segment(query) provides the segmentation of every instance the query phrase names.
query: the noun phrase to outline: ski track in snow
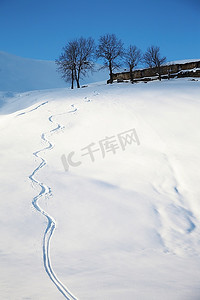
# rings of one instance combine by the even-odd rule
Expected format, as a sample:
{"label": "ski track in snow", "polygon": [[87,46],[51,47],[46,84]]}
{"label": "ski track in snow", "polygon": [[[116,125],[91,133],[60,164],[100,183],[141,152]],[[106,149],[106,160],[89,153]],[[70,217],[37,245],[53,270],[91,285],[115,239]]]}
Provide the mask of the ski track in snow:
{"label": "ski track in snow", "polygon": [[42,103],[41,104],[34,108],[29,111],[18,114],[17,117],[31,112],[38,109],[40,107],[48,103],[48,101]]}
{"label": "ski track in snow", "polygon": [[[71,300],[78,300],[65,286],[58,278],[55,273],[53,269],[51,264],[50,249],[50,242],[56,227],[56,222],[53,217],[49,215],[46,211],[41,208],[38,202],[43,197],[49,197],[52,195],[51,188],[47,186],[41,182],[34,178],[38,171],[47,165],[46,160],[41,156],[39,154],[44,151],[53,149],[53,144],[47,139],[46,135],[56,132],[59,130],[64,128],[60,124],[53,121],[53,117],[60,115],[74,112],[78,111],[77,110],[72,103],[73,110],[63,113],[55,115],[52,115],[48,118],[49,122],[57,125],[55,128],[46,133],[41,133],[41,138],[47,145],[46,147],[39,150],[33,153],[35,157],[40,159],[41,161],[39,165],[32,173],[29,177],[32,183],[37,185],[41,189],[39,194],[33,198],[32,203],[35,209],[45,217],[46,217],[48,223],[43,238],[43,259],[45,270],[48,275],[54,284],[66,299]],[[48,100],[29,111],[18,114],[17,116],[21,116],[31,112],[48,103]]]}

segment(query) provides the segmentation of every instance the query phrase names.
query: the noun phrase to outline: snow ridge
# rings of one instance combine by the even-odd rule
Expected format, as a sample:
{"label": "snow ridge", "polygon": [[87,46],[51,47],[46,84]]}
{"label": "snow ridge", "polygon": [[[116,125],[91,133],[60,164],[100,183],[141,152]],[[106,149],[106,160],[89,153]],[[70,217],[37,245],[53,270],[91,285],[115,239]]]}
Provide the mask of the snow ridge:
{"label": "snow ridge", "polygon": [[[33,153],[33,155],[41,160],[41,162],[39,165],[32,173],[29,177],[32,183],[38,185],[41,189],[39,194],[33,198],[32,203],[35,209],[44,216],[47,218],[48,224],[44,234],[43,241],[43,259],[44,265],[46,272],[54,284],[57,288],[63,295],[66,299],[71,300],[77,300],[58,278],[55,273],[53,269],[51,264],[50,249],[50,242],[56,227],[56,222],[53,217],[49,215],[46,211],[41,208],[38,202],[42,197],[47,197],[51,196],[51,188],[47,186],[41,182],[36,179],[35,178],[36,173],[41,169],[47,164],[46,160],[41,156],[39,154],[44,151],[53,149],[53,145],[46,137],[46,133],[42,133],[41,138],[47,145],[46,147],[39,150]],[[60,124],[56,123],[58,125],[48,133],[52,133],[57,131],[63,128]],[[49,118],[50,123],[55,123],[52,119],[54,116],[52,114]],[[48,103],[46,102],[36,107],[36,109],[42,105]]]}

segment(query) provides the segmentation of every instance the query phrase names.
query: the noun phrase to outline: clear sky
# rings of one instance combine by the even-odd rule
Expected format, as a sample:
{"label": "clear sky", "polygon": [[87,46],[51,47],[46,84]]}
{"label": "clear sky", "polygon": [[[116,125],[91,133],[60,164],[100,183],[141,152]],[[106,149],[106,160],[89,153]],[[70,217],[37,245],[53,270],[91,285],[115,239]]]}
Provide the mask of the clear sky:
{"label": "clear sky", "polygon": [[107,33],[115,33],[124,43],[126,47],[129,43],[137,46],[144,52],[149,45],[155,45],[160,46],[162,55],[167,56],[167,61],[181,59],[200,58],[200,0],[125,0],[127,1],[119,0],[54,0],[0,0],[0,50],[23,57],[50,60],[55,60],[59,55],[66,42],[74,38],[82,36],[87,37],[92,36],[97,42],[100,35]]}

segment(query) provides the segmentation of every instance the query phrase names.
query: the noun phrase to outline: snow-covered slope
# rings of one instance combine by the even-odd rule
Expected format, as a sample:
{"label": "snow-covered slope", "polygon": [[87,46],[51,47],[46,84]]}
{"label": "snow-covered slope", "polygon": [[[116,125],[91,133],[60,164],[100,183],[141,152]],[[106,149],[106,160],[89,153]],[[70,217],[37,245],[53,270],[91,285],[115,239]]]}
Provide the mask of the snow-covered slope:
{"label": "snow-covered slope", "polygon": [[[55,62],[51,61],[37,60],[18,57],[4,52],[0,52],[0,91],[24,92],[26,91],[44,89],[60,88],[65,87],[70,85],[60,78],[60,76],[56,70]],[[95,73],[91,76],[84,78],[81,83],[84,84],[93,82],[97,81],[106,80],[108,75],[105,71],[101,71]]]}
{"label": "snow-covered slope", "polygon": [[185,79],[157,82],[133,84],[93,84],[86,88],[77,90],[61,89],[7,95],[6,102],[2,103],[0,119],[0,154],[1,158],[0,171],[1,192],[0,227],[1,232],[0,247],[0,298],[5,300],[9,299],[44,299],[117,300],[121,299],[164,300],[195,300],[200,298],[199,280],[200,276],[200,184],[199,160],[200,134],[198,129],[200,125],[200,82]]}

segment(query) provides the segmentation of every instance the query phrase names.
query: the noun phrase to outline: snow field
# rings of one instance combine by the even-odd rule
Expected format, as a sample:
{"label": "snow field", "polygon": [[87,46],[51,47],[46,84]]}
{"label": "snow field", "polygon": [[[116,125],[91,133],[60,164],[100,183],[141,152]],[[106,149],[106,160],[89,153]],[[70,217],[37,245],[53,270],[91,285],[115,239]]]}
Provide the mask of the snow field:
{"label": "snow field", "polygon": [[[51,240],[50,258],[53,269],[60,281],[79,299],[188,299],[195,300],[200,296],[199,285],[199,252],[200,248],[199,237],[199,178],[199,116],[200,100],[199,95],[200,83],[183,79],[142,84],[115,84],[107,86],[103,83],[93,84],[86,88],[72,91],[67,89],[39,91],[10,95],[1,108],[0,123],[1,138],[0,142],[2,195],[0,216],[2,236],[0,248],[2,261],[0,282],[2,286],[0,293],[1,299],[63,299],[62,294],[58,291],[45,273],[42,260],[42,240],[47,223],[44,217],[33,209],[30,201],[41,191],[37,184],[33,186],[28,178],[41,161],[33,156],[33,153],[48,146],[41,138],[43,132],[54,148],[39,153],[48,164],[35,175],[38,181],[51,188],[52,196],[42,197],[39,201],[40,206],[56,220],[56,229]],[[95,159],[93,163],[88,155],[82,156],[84,148],[93,142],[96,150],[99,146],[99,142],[106,137],[113,137],[117,140],[118,135],[134,128],[136,130],[140,143],[127,144],[124,151],[119,147],[115,154],[107,151],[103,159],[101,150],[94,152]],[[62,154],[67,155],[74,151],[73,161],[80,161],[82,165],[75,167],[69,165],[69,171],[65,172],[61,159]],[[61,128],[54,131],[59,123]]]}

